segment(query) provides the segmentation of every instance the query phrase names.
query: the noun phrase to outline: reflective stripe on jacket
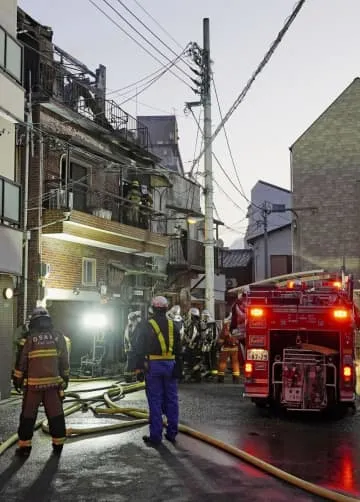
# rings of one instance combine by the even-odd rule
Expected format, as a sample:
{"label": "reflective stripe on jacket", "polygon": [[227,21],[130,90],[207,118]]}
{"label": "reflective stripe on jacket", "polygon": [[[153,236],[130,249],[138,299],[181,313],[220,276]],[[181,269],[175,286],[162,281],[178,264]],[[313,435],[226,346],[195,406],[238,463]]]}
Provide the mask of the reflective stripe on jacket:
{"label": "reflective stripe on jacket", "polygon": [[173,352],[174,350],[174,325],[172,320],[168,320],[168,331],[169,345],[167,349],[164,336],[160,329],[158,323],[152,318],[149,322],[153,329],[158,339],[161,351],[161,355],[159,354],[152,354],[148,355],[149,360],[174,360],[175,356]]}
{"label": "reflective stripe on jacket", "polygon": [[43,388],[58,386],[69,376],[69,357],[65,338],[61,333],[49,330],[45,332],[31,332],[27,338],[20,356],[20,360],[14,372],[14,376],[21,379],[27,379],[26,383],[28,387]]}

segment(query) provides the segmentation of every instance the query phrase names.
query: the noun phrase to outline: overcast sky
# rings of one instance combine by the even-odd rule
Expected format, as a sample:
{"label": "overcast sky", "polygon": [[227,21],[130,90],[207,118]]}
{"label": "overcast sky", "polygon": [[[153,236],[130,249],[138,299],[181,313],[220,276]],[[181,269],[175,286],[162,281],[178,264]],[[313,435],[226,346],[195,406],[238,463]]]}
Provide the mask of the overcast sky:
{"label": "overcast sky", "polygon": [[[244,102],[229,120],[227,129],[241,182],[248,197],[252,186],[260,179],[288,188],[290,183],[289,147],[296,139],[359,73],[360,27],[360,0],[308,0],[272,59],[258,79]],[[122,1],[177,53],[181,52],[179,46],[160,29],[136,4],[140,2],[183,48],[190,41],[202,42],[202,19],[209,16],[211,25],[211,47],[214,75],[223,113],[227,111],[245,84],[294,7],[294,0],[135,0]],[[158,69],[161,65],[124,34],[86,0],[18,0],[19,5],[38,21],[53,28],[55,43],[93,69],[101,63],[107,67],[107,87],[113,90],[126,86]],[[138,103],[131,101],[122,106],[131,114],[151,115],[177,112],[179,126],[180,146],[186,171],[194,157],[196,127],[191,116],[185,117],[183,111],[185,101],[192,101],[197,98],[184,83],[168,73],[138,97]],[[223,229],[222,236],[227,245],[244,233],[246,226],[243,213],[230,201],[229,196],[246,211],[247,203],[223,176],[219,168],[214,164],[215,178],[228,196],[215,187],[215,202],[220,218],[237,232]],[[120,4],[118,0],[107,0],[155,45],[171,59],[175,56],[149,34]],[[214,151],[230,176],[237,183],[224,138],[222,133],[214,143]],[[168,62],[134,32],[101,0],[93,0],[163,62]],[[213,99],[213,128],[220,122],[215,100]],[[132,88],[129,96],[117,96],[119,103],[135,93]],[[180,71],[179,76],[186,78]]]}

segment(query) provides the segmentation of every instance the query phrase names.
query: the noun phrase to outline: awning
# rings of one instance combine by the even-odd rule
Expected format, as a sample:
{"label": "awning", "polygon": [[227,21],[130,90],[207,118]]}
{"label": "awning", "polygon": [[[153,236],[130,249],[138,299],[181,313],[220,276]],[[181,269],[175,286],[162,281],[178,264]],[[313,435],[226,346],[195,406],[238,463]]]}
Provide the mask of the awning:
{"label": "awning", "polygon": [[142,269],[134,267],[128,267],[119,263],[115,262],[110,262],[109,265],[125,273],[125,277],[126,276],[138,275],[136,276],[144,275],[165,280],[168,277],[167,274],[162,273],[153,271],[151,270]]}

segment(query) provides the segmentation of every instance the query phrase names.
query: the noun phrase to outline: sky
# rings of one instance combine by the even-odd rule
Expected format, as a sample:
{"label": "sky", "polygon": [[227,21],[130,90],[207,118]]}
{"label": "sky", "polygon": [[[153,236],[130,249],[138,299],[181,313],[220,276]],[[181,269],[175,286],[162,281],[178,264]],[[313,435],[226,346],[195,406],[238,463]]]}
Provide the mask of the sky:
{"label": "sky", "polygon": [[[251,189],[259,179],[290,189],[290,164],[289,147],[360,72],[359,64],[360,32],[358,25],[360,17],[360,0],[308,0],[269,63],[260,75],[245,99],[229,120],[226,127],[237,171],[246,197],[250,197]],[[178,54],[191,41],[202,45],[202,21],[204,17],[210,18],[211,54],[215,82],[223,115],[228,111],[282,27],[295,5],[294,0],[184,0],[180,1],[158,0],[123,0],[124,4]],[[157,70],[162,66],[102,14],[87,0],[18,0],[18,5],[34,18],[54,30],[54,43],[62,48],[94,70],[100,63],[107,67],[107,87],[112,91],[131,84]],[[184,115],[184,103],[198,99],[188,86],[168,72],[136,99],[121,105],[131,115],[177,114],[179,129],[179,143],[185,170],[189,170],[194,157],[197,127],[192,116]],[[220,234],[226,245],[230,245],[245,233],[247,223],[245,216],[248,203],[224,176],[219,167],[213,163],[214,179],[222,190],[215,186],[215,205],[218,217],[226,224]],[[176,56],[132,17],[117,0],[106,0],[170,60]],[[223,133],[221,132],[213,144],[213,150],[237,188],[239,187]],[[168,61],[136,33],[105,4],[105,0],[92,0],[130,33],[165,65]],[[220,118],[214,94],[212,115],[213,129],[219,124]],[[128,95],[112,94],[119,103],[135,94],[134,87]],[[171,38],[139,7],[144,7],[159,24],[170,34]],[[176,74],[190,84],[190,80],[177,69]],[[198,182],[203,183],[201,164]]]}

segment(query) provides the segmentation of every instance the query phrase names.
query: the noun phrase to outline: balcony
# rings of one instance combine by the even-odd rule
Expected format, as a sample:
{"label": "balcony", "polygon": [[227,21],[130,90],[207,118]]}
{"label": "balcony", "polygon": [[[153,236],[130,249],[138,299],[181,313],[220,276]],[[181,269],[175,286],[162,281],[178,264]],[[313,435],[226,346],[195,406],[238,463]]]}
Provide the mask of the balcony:
{"label": "balcony", "polygon": [[[43,216],[43,234],[49,237],[85,244],[93,246],[146,257],[157,256],[165,256],[169,241],[168,237],[152,232],[141,222],[136,226],[125,223],[127,219],[128,207],[129,202],[120,197],[105,191],[96,190],[82,184],[76,184],[72,191],[49,188],[53,185],[49,182],[45,191],[49,194],[45,203],[46,207]],[[71,215],[66,218],[67,213]]]}
{"label": "balcony", "polygon": [[88,128],[93,127],[99,132],[99,128],[108,131],[130,144],[135,145],[148,151],[149,143],[149,135],[147,127],[122,109],[115,101],[105,99],[105,90],[101,82],[105,77],[105,68],[101,67],[94,73],[89,70],[56,46],[53,46],[53,62],[43,59],[39,64],[37,75],[33,84],[33,100],[42,103],[45,107],[62,115],[69,120],[82,124],[85,120]]}
{"label": "balcony", "polygon": [[[175,238],[170,241],[168,256],[169,258],[169,268],[176,270],[191,270],[199,272],[205,272],[205,247],[203,242],[187,239]],[[218,248],[214,248],[214,260],[215,268],[218,269]]]}

